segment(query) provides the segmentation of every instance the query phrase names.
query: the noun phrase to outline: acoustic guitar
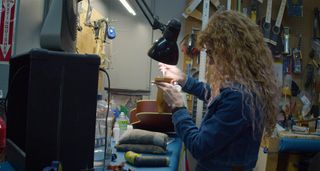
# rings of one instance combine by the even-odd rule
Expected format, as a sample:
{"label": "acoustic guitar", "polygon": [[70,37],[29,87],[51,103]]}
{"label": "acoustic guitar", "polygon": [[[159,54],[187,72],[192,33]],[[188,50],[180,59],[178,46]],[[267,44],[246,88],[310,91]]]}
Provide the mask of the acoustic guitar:
{"label": "acoustic guitar", "polygon": [[[160,88],[157,91],[157,99],[155,100],[141,100],[137,102],[137,107],[130,111],[130,122],[136,130],[137,129],[142,129],[151,131],[162,132],[174,132],[174,127],[171,119],[172,115],[171,110],[163,98],[163,92]],[[170,83],[172,79],[171,78],[163,77],[157,77],[159,78],[155,78],[155,82],[165,82]]]}

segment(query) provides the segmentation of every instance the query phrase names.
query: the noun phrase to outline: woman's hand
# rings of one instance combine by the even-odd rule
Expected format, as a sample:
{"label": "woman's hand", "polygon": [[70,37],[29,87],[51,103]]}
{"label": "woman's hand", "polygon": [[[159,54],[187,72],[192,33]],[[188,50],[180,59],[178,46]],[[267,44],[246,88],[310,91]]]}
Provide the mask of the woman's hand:
{"label": "woman's hand", "polygon": [[176,82],[183,87],[185,85],[186,81],[186,75],[177,67],[173,65],[168,65],[163,63],[159,63],[159,70],[164,73],[164,76],[174,79],[171,82],[171,83]]}
{"label": "woman's hand", "polygon": [[184,105],[182,94],[176,89],[174,85],[164,82],[156,82],[157,87],[163,90],[164,99],[169,106],[173,109],[176,107],[183,107]]}

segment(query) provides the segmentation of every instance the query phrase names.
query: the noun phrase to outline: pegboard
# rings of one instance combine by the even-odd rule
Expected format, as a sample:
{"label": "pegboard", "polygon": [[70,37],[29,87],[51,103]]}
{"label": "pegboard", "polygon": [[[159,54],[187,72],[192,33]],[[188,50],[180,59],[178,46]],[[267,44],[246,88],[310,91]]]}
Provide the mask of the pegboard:
{"label": "pegboard", "polygon": [[[293,74],[293,79],[298,85],[301,90],[305,89],[304,88],[304,84],[306,79],[306,65],[312,63],[312,59],[308,56],[312,50],[311,43],[312,43],[314,8],[320,7],[320,0],[303,0],[303,17],[288,16],[288,4],[286,7],[283,17],[282,21],[282,25],[290,28],[289,44],[290,48],[296,48],[298,41],[298,35],[301,34],[302,36],[301,48],[302,56],[302,74]],[[194,27],[201,28],[201,20],[191,17],[186,18],[185,33],[185,41],[187,41],[189,35]],[[184,63],[182,67],[185,72],[187,69],[187,64],[191,62],[192,64],[192,68],[197,69],[197,58],[190,58],[190,56],[183,54]],[[282,0],[272,0],[272,19],[276,20],[281,1]],[[260,5],[259,10],[258,20],[264,19],[262,18],[265,17],[267,4],[267,0],[263,0],[263,3]],[[241,9],[250,7],[251,0],[241,0]],[[236,10],[236,0],[232,0],[231,6],[232,5],[231,9]],[[211,4],[210,9],[211,16],[217,9]],[[219,0],[226,8],[227,4],[227,0]],[[202,2],[197,8],[200,12],[202,9]],[[275,62],[282,62],[282,59],[275,59]],[[181,46],[184,42],[180,42]],[[187,1],[191,3],[191,0]]]}
{"label": "pegboard", "polygon": [[[286,9],[283,18],[282,25],[290,28],[290,47],[292,48],[297,47],[297,36],[298,34],[302,34],[302,45],[301,49],[302,53],[302,62],[303,66],[302,70],[302,74],[298,75],[293,75],[293,79],[296,81],[300,88],[303,88],[304,83],[305,79],[305,69],[306,64],[311,63],[311,58],[310,60],[309,54],[312,50],[311,46],[313,21],[314,12],[314,8],[316,7],[320,7],[320,1],[318,0],[304,0],[303,5],[303,17],[296,17],[288,16],[288,11],[286,7]],[[281,2],[280,0],[273,0],[273,5],[272,18],[276,20],[278,10]],[[266,0],[264,0],[264,2],[261,7],[261,14],[262,18],[265,15],[266,11]]]}

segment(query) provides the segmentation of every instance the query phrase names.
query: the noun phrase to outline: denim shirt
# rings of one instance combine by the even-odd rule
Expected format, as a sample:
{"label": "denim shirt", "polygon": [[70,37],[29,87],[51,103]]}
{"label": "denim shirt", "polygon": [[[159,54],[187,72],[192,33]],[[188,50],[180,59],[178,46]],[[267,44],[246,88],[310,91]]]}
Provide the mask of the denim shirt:
{"label": "denim shirt", "polygon": [[[199,128],[197,128],[190,115],[187,109],[180,109],[175,112],[172,117],[176,132],[183,141],[188,149],[196,160],[198,161],[197,170],[209,170],[228,171],[233,168],[231,167],[240,166],[245,170],[251,170],[255,167],[257,159],[259,147],[262,135],[261,131],[253,131],[251,118],[249,115],[249,108],[242,101],[244,95],[241,92],[239,86],[220,89],[220,94],[209,103],[207,111]],[[196,96],[200,99],[206,101],[210,98],[211,90],[208,84],[203,83],[189,77],[185,85],[182,90],[188,93]],[[258,111],[255,115],[259,115]]]}

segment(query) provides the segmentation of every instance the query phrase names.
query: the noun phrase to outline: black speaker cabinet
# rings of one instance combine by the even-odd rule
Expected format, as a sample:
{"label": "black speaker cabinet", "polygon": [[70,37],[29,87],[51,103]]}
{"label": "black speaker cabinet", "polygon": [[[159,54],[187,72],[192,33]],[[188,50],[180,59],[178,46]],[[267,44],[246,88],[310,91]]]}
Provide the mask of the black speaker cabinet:
{"label": "black speaker cabinet", "polygon": [[[96,102],[98,82],[98,77],[100,58],[95,55],[84,55],[61,52],[57,52],[40,49],[32,49],[29,53],[15,57],[10,60],[9,87],[8,98],[7,131],[8,146],[11,146],[8,151],[8,160],[17,170],[38,171],[51,164],[51,161],[60,161],[64,171],[69,171],[92,170],[93,164],[95,125]],[[21,156],[16,156],[18,151]],[[14,153],[12,149],[16,150]]]}

